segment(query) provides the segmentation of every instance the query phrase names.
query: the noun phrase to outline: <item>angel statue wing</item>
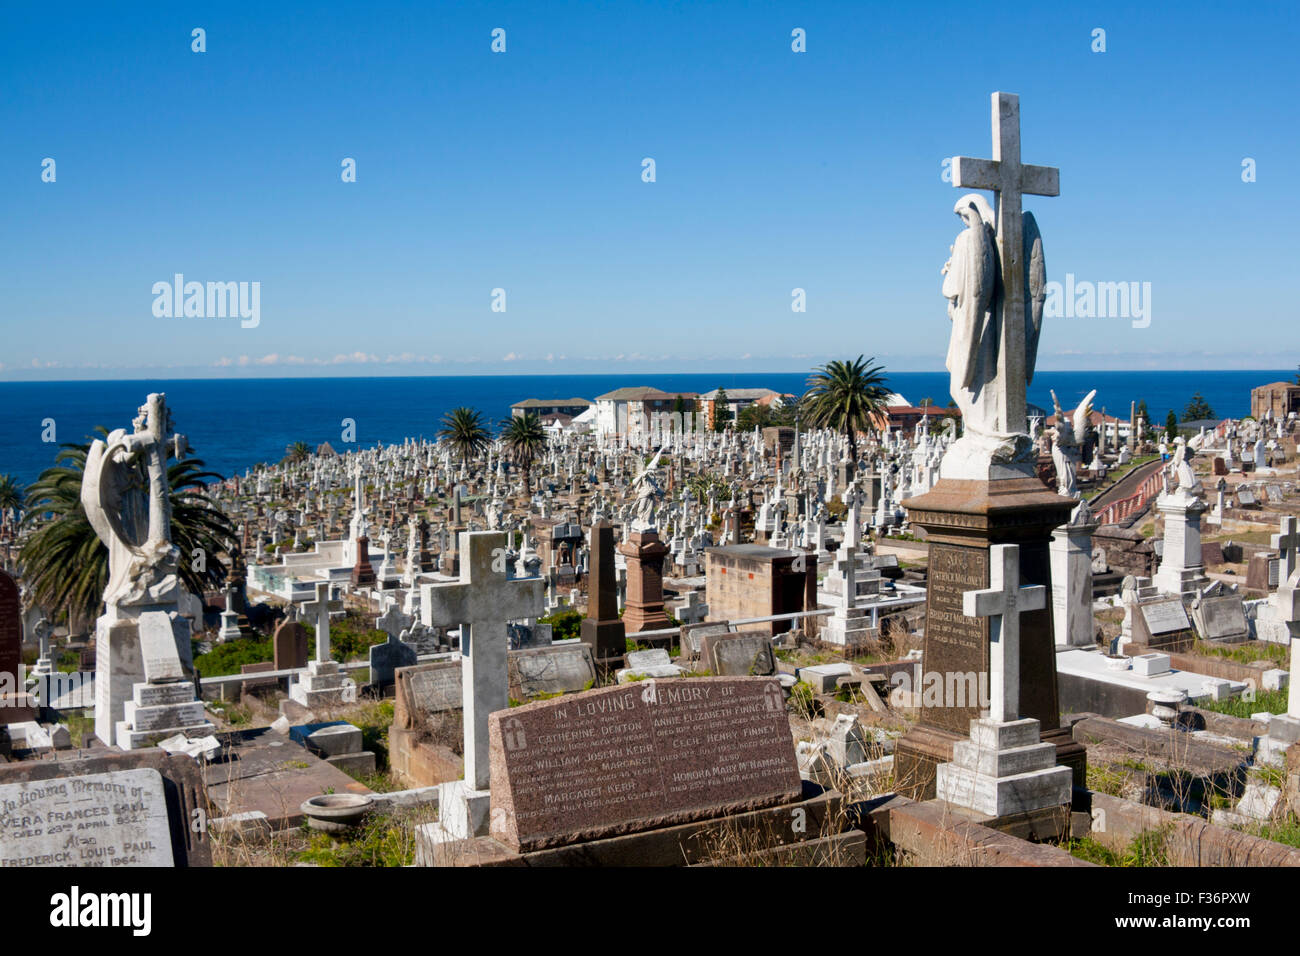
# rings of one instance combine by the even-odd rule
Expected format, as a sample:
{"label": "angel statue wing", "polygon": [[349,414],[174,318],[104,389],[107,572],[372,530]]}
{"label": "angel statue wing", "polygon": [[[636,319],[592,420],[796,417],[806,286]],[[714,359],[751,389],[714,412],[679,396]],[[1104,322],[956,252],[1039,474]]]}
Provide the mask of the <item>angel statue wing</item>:
{"label": "angel statue wing", "polygon": [[636,487],[649,475],[655,472],[658,467],[663,451],[661,447],[648,464],[642,470],[637,476],[633,482],[631,487]]}
{"label": "angel statue wing", "polygon": [[1033,214],[1026,211],[1023,215],[1023,256],[1025,288],[1025,364],[1026,384],[1032,384],[1036,361],[1036,356],[1046,295],[1046,281],[1042,239]]}
{"label": "angel statue wing", "polygon": [[1079,404],[1073,414],[1073,426],[1076,438],[1082,440],[1089,422],[1090,415],[1093,408],[1093,403],[1097,390],[1093,389]]}

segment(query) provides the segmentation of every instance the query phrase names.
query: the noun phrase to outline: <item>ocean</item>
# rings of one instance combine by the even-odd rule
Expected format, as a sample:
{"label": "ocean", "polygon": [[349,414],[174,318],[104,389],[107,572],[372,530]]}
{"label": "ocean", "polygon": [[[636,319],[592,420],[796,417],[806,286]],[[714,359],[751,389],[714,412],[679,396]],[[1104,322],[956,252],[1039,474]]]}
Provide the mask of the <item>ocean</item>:
{"label": "ocean", "polygon": [[[357,446],[398,443],[408,437],[434,438],[444,412],[461,404],[480,409],[493,426],[509,415],[510,404],[528,398],[552,399],[595,396],[622,386],[648,385],[666,390],[705,392],[714,388],[765,387],[797,394],[805,390],[807,373],[681,374],[621,374],[595,375],[327,378],[0,383],[0,470],[27,484],[54,461],[58,442],[84,441],[97,425],[128,428],[137,408],[151,391],[165,391],[177,426],[209,468],[225,476],[243,472],[259,462],[279,461],[287,444],[301,440],[314,446],[326,440],[342,453],[343,419],[354,419]],[[1051,411],[1051,388],[1068,410],[1092,388],[1099,390],[1094,405],[1124,419],[1131,401],[1146,400],[1154,423],[1162,423],[1171,408],[1179,413],[1198,390],[1220,418],[1248,415],[1251,387],[1294,377],[1294,371],[1039,371],[1029,390],[1029,401]],[[947,372],[899,372],[888,375],[888,385],[914,405],[927,397],[940,406],[949,403]],[[52,418],[56,443],[42,441]]]}

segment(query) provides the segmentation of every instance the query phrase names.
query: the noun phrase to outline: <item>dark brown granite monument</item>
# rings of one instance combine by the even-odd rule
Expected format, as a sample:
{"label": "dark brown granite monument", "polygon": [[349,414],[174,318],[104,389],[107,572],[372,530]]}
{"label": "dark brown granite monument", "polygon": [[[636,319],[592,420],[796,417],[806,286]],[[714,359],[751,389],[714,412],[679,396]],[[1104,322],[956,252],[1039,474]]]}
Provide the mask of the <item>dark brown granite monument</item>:
{"label": "dark brown granite monument", "polygon": [[367,536],[363,535],[356,539],[356,561],[351,574],[351,582],[353,586],[373,586],[376,582],[376,575],[370,563],[368,546],[369,540]]}
{"label": "dark brown granite monument", "polygon": [[21,608],[18,587],[12,577],[0,569],[0,724],[27,721],[35,718],[34,700],[26,692],[22,678],[21,655],[22,635]]}
{"label": "dark brown granite monument", "polygon": [[641,631],[665,629],[673,627],[664,608],[662,584],[664,560],[670,549],[662,543],[655,530],[632,531],[618,549],[625,557],[627,564],[627,594],[623,619],[626,634],[634,634]]}
{"label": "dark brown granite monument", "polygon": [[[1036,477],[990,481],[941,479],[928,494],[903,501],[910,521],[926,531],[930,549],[925,640],[922,661],[921,691],[929,680],[946,688],[968,686],[967,674],[986,683],[989,665],[989,619],[963,616],[963,593],[990,587],[989,548],[995,544],[1019,544],[1023,584],[1050,585],[1048,547],[1052,530],[1067,520],[1074,502],[1048,490]],[[1076,785],[1082,786],[1086,752],[1060,724],[1051,601],[1042,610],[1024,612],[1020,619],[1020,715],[1040,720],[1043,740],[1058,745],[1058,762],[1073,767]],[[946,691],[938,703],[923,692],[920,721],[899,741],[895,751],[895,771],[899,792],[919,800],[934,797],[934,766],[952,759],[952,743],[968,738],[971,719],[979,717],[978,699],[950,700]]]}
{"label": "dark brown granite monument", "polygon": [[615,550],[612,525],[605,521],[597,521],[589,531],[590,549],[589,589],[587,613],[581,624],[581,640],[590,646],[599,671],[620,666],[625,650],[625,626],[617,611],[617,587],[615,571]]}

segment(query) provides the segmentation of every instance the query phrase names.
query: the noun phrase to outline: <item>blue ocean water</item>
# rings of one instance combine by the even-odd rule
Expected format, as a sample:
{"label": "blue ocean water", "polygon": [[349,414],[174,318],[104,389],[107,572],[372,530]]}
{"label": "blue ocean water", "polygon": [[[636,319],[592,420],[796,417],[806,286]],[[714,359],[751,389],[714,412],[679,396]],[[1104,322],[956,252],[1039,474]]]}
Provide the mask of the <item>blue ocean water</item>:
{"label": "blue ocean water", "polygon": [[[301,440],[313,445],[326,441],[342,452],[342,420],[353,419],[358,446],[400,442],[407,437],[434,438],[444,412],[461,404],[479,408],[493,424],[509,415],[509,405],[523,399],[589,398],[622,386],[647,385],[669,390],[705,392],[714,388],[765,387],[797,394],[806,388],[806,373],[632,374],[592,375],[163,380],[27,383],[0,383],[0,471],[28,483],[53,462],[58,445],[42,441],[45,419],[54,419],[57,442],[82,441],[98,425],[126,428],[149,391],[165,391],[178,427],[210,468],[228,477],[263,461],[279,461],[288,443]],[[1094,405],[1122,418],[1128,416],[1130,402],[1146,399],[1153,421],[1162,422],[1170,409],[1180,412],[1198,390],[1221,418],[1248,415],[1251,387],[1274,381],[1293,379],[1294,371],[1039,371],[1029,391],[1029,401],[1051,411],[1050,388],[1069,409],[1091,389],[1098,389]],[[914,404],[927,397],[942,406],[949,402],[947,372],[902,372],[889,374],[889,386]]]}

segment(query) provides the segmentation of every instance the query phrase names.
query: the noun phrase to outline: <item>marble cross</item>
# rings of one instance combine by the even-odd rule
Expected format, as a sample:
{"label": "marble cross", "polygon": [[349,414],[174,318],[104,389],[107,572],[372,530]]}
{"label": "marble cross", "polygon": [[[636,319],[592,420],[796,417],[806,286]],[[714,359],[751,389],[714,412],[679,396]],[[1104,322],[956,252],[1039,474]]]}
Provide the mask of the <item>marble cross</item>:
{"label": "marble cross", "polygon": [[507,623],[543,614],[543,582],[541,578],[507,579],[505,561],[507,537],[504,532],[485,531],[460,533],[460,581],[423,584],[421,606],[422,621],[426,626],[449,627],[460,625],[465,777],[466,784],[476,791],[489,788],[488,715],[508,706]]}
{"label": "marble cross", "polygon": [[301,604],[301,612],[315,615],[316,661],[321,662],[330,660],[330,612],[343,610],[343,601],[330,600],[330,583],[326,581],[315,582],[315,600]]}
{"label": "marble cross", "polygon": [[1297,568],[1297,550],[1300,546],[1300,534],[1297,530],[1298,520],[1296,516],[1284,516],[1280,522],[1280,533],[1271,536],[1271,546],[1279,550],[1280,559],[1279,576],[1279,581],[1286,581]]}
{"label": "marble cross", "polygon": [[1046,587],[1039,585],[1020,585],[1019,545],[993,545],[990,549],[990,588],[963,593],[963,614],[969,617],[990,617],[990,650],[989,661],[990,719],[999,722],[1019,720],[1019,652],[1020,614],[1046,607]]}
{"label": "marble cross", "polygon": [[996,246],[1001,269],[1002,290],[1012,290],[1014,294],[1002,295],[998,379],[1003,385],[1003,400],[999,415],[998,430],[1005,433],[1020,434],[1026,429],[1025,404],[1026,364],[1025,343],[1025,269],[1022,228],[1022,195],[1059,196],[1059,172],[1058,168],[1021,164],[1020,152],[1019,97],[1014,94],[994,92],[992,96],[992,160],[953,156],[952,179],[954,187],[993,190],[997,198]]}

